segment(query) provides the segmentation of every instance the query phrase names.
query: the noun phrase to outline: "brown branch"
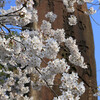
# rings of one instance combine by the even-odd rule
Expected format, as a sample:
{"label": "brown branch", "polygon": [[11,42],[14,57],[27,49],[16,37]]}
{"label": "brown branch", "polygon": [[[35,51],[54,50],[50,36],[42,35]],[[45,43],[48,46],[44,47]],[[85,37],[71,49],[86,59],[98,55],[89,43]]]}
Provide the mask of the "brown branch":
{"label": "brown branch", "polygon": [[3,27],[7,29],[9,33],[11,33],[10,29],[5,26],[4,24],[0,23]]}
{"label": "brown branch", "polygon": [[13,13],[15,13],[22,10],[24,7],[21,8],[13,12],[7,13],[9,14],[1,15],[0,16],[1,17],[8,16]]}

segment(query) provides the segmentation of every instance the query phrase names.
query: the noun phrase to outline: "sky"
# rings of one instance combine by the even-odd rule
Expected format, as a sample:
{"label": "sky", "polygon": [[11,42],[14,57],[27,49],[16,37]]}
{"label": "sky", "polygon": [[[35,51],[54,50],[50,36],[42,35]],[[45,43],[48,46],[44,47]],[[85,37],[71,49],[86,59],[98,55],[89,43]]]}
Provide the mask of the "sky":
{"label": "sky", "polygon": [[[96,60],[96,72],[97,72],[97,85],[100,85],[100,25],[97,25],[97,24],[100,24],[100,10],[98,10],[97,13],[91,16],[93,17],[93,19],[90,17],[91,20],[92,28],[93,29],[93,35],[94,35],[94,44],[95,44],[95,60]],[[8,2],[6,3],[5,9],[9,9],[10,7],[9,5],[12,5],[13,6],[15,5],[15,0],[6,0]],[[93,5],[93,6],[95,9],[98,9],[100,7],[96,5]],[[97,2],[97,0],[94,0],[94,3]],[[88,5],[89,8],[91,5]],[[97,99],[100,100],[100,97]],[[9,1],[11,1],[10,4]],[[95,19],[93,20],[93,19]],[[94,21],[94,20],[96,20]],[[95,21],[97,21],[95,22]],[[97,22],[97,23],[96,23]]]}
{"label": "sky", "polygon": [[[97,70],[96,70],[97,71],[97,81],[98,81],[98,85],[100,85],[100,25],[98,25],[95,22],[96,21],[98,24],[100,24],[100,10],[97,13],[92,16],[93,17],[93,19],[90,17],[91,20],[92,28],[93,29],[93,35],[94,35],[94,43],[95,43],[95,60],[96,60],[96,66],[97,66]],[[95,19],[93,20],[93,19]],[[94,21],[94,20],[96,20]]]}

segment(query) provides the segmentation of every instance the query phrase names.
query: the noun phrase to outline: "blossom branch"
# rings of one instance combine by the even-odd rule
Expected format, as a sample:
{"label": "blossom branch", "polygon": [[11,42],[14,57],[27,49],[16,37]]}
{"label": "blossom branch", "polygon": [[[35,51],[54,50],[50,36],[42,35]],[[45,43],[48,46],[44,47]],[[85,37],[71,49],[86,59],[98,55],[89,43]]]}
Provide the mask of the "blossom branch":
{"label": "blossom branch", "polygon": [[0,15],[0,17],[9,16],[14,16],[9,14],[15,13],[21,11],[24,7],[21,8],[13,12],[11,12],[7,14],[3,15]]}
{"label": "blossom branch", "polygon": [[[54,90],[50,87],[47,81],[43,78],[43,80],[44,80],[46,84],[49,88],[56,96],[57,98],[58,96]],[[42,74],[38,69],[36,66],[35,68],[38,72],[41,76]]]}

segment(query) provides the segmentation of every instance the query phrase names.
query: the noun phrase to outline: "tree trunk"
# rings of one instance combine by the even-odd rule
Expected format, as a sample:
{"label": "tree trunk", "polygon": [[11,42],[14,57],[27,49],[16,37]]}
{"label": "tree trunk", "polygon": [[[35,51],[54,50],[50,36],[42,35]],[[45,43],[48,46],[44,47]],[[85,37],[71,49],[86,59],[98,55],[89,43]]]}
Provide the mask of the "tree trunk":
{"label": "tree trunk", "polygon": [[[38,25],[41,25],[43,19],[44,21],[45,17],[45,14],[50,11],[53,11],[57,16],[57,18],[53,24],[52,24],[54,29],[61,28],[59,29],[64,28],[66,33],[66,38],[70,36],[72,36],[75,40],[76,38],[77,44],[78,46],[80,51],[84,57],[85,61],[86,64],[87,62],[88,67],[89,68],[85,70],[78,67],[75,69],[73,70],[77,71],[80,77],[80,80],[84,82],[85,83],[86,91],[83,95],[82,95],[80,100],[97,100],[97,98],[93,96],[93,92],[95,92],[95,88],[97,87],[96,82],[96,68],[94,56],[94,46],[93,35],[92,31],[91,24],[89,17],[82,12],[87,9],[86,4],[85,4],[81,7],[82,6],[75,5],[75,7],[76,11],[72,14],[76,15],[76,16],[78,20],[78,24],[74,26],[69,26],[68,23],[68,18],[71,13],[67,13],[67,11],[64,5],[63,4],[62,0],[42,0],[38,1],[36,0],[38,5],[36,8],[38,9],[39,22]],[[54,96],[54,95],[51,91],[51,90],[45,87],[41,87],[43,88],[39,91],[31,90],[31,94],[29,95],[33,95],[34,99],[35,100],[52,100]],[[60,54],[60,56],[64,56],[62,57],[66,58],[66,54],[67,55],[63,49],[61,49]],[[57,94],[60,94],[58,87],[54,87],[53,89],[55,90]],[[59,78],[60,78],[60,76],[59,74],[56,78],[55,82],[57,83]]]}

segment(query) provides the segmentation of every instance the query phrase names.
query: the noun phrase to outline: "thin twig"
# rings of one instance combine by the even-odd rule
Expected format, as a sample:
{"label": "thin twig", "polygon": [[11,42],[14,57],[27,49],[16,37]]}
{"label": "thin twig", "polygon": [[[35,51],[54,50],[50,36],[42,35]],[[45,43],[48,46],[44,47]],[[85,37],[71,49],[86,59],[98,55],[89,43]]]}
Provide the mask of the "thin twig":
{"label": "thin twig", "polygon": [[[54,90],[49,86],[48,82],[44,79],[42,80],[44,80],[46,84],[53,93],[58,97],[58,96]],[[42,74],[38,69],[36,66],[35,68],[38,72],[41,76]]]}
{"label": "thin twig", "polygon": [[79,11],[82,13],[84,13],[84,11],[78,8],[76,8],[78,12]]}
{"label": "thin twig", "polygon": [[22,10],[24,7],[21,8],[13,12],[7,13],[9,14],[1,15],[0,16],[1,17],[7,16],[13,13],[15,13]]}
{"label": "thin twig", "polygon": [[97,4],[95,3],[86,2],[88,3],[86,4],[97,5],[95,6],[100,5],[100,3]]}
{"label": "thin twig", "polygon": [[[90,7],[89,5],[89,8],[92,7],[93,4],[92,3]],[[98,1],[94,3],[95,5]]]}
{"label": "thin twig", "polygon": [[20,28],[16,28],[12,27],[8,29],[16,29],[23,30]]}
{"label": "thin twig", "polygon": [[59,46],[62,48],[67,52],[69,51],[67,50],[66,49],[68,48],[61,45]]}
{"label": "thin twig", "polygon": [[96,22],[94,18],[91,16],[90,16],[96,24],[100,26],[100,24]]}
{"label": "thin twig", "polygon": [[7,29],[9,33],[11,33],[10,29],[5,26],[4,24],[0,23],[3,27]]}
{"label": "thin twig", "polygon": [[25,45],[21,42],[13,38],[9,38],[13,40],[14,40],[19,43],[23,45],[25,49],[26,51],[26,49]]}
{"label": "thin twig", "polygon": [[40,57],[39,56],[35,54],[38,58],[39,58],[47,65],[48,65],[45,60]]}

